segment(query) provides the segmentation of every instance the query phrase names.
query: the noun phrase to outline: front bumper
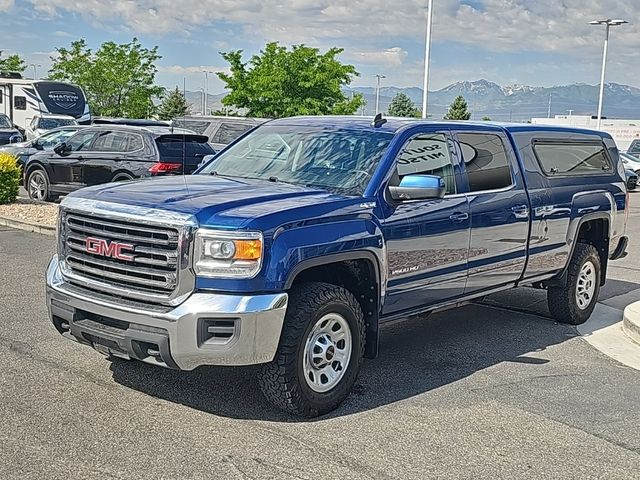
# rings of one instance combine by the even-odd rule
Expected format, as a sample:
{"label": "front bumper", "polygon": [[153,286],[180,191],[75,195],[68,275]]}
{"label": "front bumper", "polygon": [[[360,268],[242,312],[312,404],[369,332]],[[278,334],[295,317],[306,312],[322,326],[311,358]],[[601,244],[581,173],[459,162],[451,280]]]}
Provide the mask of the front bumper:
{"label": "front bumper", "polygon": [[177,307],[146,306],[132,302],[112,303],[117,301],[66,282],[60,271],[56,254],[48,266],[46,277],[46,296],[50,320],[62,335],[94,348],[102,353],[182,370],[191,370],[202,365],[249,365],[269,362],[274,358],[278,345],[286,311],[288,297],[286,293],[259,295],[226,295],[211,293],[195,293]]}

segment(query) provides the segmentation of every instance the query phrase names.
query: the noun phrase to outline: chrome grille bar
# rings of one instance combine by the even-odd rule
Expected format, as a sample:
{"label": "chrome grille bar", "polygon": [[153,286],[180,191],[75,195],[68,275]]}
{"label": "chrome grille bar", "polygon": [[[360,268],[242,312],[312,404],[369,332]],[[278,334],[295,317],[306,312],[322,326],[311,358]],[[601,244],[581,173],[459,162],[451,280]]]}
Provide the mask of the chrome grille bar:
{"label": "chrome grille bar", "polygon": [[[193,291],[195,280],[189,261],[192,239],[197,223],[193,217],[167,211],[68,197],[62,201],[60,212],[60,232],[59,247],[62,273],[75,284],[82,285],[107,295],[169,305],[178,304]],[[95,245],[101,245],[100,249],[95,250]],[[122,250],[113,250],[114,245]]]}

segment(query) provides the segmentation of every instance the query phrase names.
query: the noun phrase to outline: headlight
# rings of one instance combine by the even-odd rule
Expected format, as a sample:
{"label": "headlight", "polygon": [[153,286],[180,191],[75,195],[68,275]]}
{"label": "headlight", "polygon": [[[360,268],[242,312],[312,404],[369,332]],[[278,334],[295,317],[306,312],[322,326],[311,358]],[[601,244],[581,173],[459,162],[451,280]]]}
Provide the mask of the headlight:
{"label": "headlight", "polygon": [[259,232],[230,232],[205,229],[201,228],[196,232],[194,267],[196,275],[211,277],[253,278],[259,271],[261,266],[263,253],[263,235]]}

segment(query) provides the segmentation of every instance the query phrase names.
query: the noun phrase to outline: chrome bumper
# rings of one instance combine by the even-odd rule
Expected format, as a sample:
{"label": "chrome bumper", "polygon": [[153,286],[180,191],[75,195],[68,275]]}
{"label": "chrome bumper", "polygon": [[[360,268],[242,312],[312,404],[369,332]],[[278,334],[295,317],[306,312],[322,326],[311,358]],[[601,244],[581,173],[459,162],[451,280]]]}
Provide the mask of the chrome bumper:
{"label": "chrome bumper", "polygon": [[202,365],[248,365],[269,362],[274,358],[278,345],[286,311],[288,297],[286,293],[262,295],[225,295],[210,293],[194,293],[179,306],[163,308],[154,306],[145,307],[134,303],[113,303],[113,299],[106,299],[66,282],[60,271],[56,254],[48,266],[46,277],[46,296],[50,320],[59,332],[67,337],[91,346],[103,353],[129,359],[136,359],[149,363],[184,370],[191,370]]}

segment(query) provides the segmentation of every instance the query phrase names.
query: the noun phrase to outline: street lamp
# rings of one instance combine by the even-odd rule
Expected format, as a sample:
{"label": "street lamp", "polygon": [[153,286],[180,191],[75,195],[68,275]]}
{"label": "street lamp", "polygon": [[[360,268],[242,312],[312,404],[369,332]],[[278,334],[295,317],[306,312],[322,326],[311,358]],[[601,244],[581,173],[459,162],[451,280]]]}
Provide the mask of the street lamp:
{"label": "street lamp", "polygon": [[204,96],[203,115],[207,115],[208,92],[208,74],[210,73],[214,73],[214,72],[203,69],[204,70],[200,70],[205,74]]}
{"label": "street lamp", "polygon": [[387,77],[384,75],[376,74],[375,77],[377,78],[376,93],[376,99],[375,114],[377,115],[379,112],[379,105],[380,89],[380,85],[381,79],[383,79]]}
{"label": "street lamp", "polygon": [[28,66],[33,67],[34,72],[34,76],[33,79],[36,80],[37,78],[37,68],[42,67],[42,65],[38,64],[31,64]]}
{"label": "street lamp", "polygon": [[591,25],[605,25],[606,29],[605,32],[605,36],[603,56],[601,77],[599,95],[597,122],[598,131],[601,127],[602,111],[603,105],[604,89],[605,73],[607,56],[609,36],[610,26],[619,26],[628,23],[627,21],[618,19],[617,20],[607,19],[605,20],[595,20],[588,23]]}
{"label": "street lamp", "polygon": [[423,93],[422,116],[423,120],[427,118],[428,89],[429,87],[429,69],[430,61],[431,39],[433,12],[433,0],[429,0],[428,4],[427,21],[426,36],[425,59],[423,87]]}

